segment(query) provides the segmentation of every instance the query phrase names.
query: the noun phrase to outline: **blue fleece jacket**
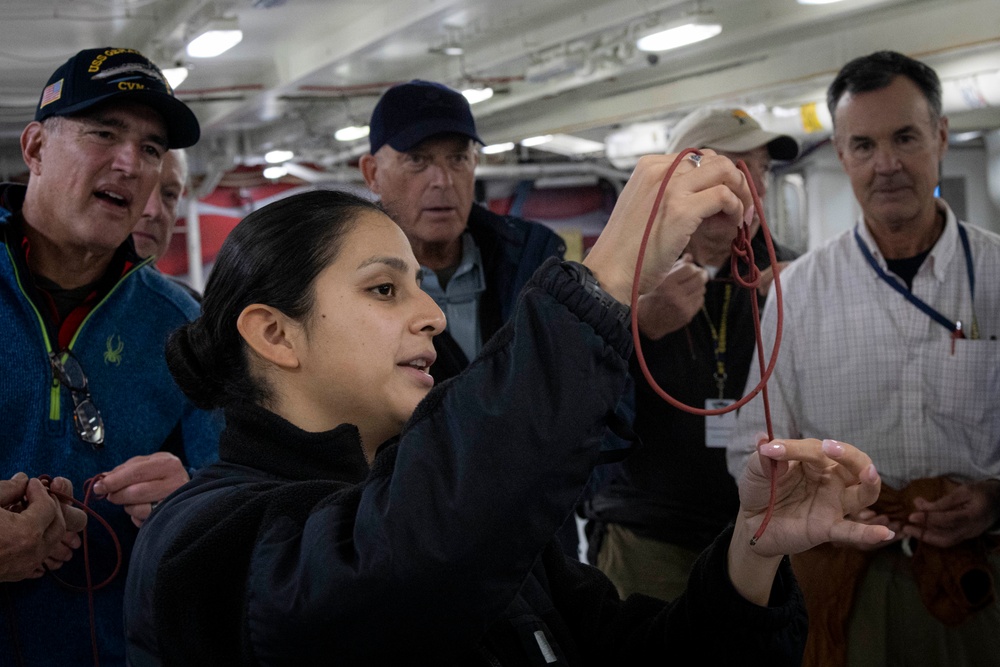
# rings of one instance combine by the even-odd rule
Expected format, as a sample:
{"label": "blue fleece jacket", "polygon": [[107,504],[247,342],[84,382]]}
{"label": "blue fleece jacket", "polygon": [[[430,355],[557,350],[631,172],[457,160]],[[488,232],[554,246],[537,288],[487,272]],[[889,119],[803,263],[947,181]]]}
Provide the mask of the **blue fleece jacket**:
{"label": "blue fleece jacket", "polygon": [[[87,377],[89,390],[105,424],[104,448],[96,449],[78,437],[73,422],[73,400],[69,391],[54,380],[48,354],[59,347],[40,311],[26,295],[32,279],[23,262],[19,236],[10,219],[24,197],[20,186],[7,185],[0,194],[6,207],[0,207],[0,328],[7,352],[0,356],[0,476],[7,478],[20,471],[34,477],[43,474],[70,478],[80,499],[84,481],[133,457],[168,448],[182,457],[188,467],[199,467],[215,460],[222,423],[221,415],[195,409],[176,386],[165,364],[164,345],[171,331],[198,315],[199,306],[185,291],[151,267],[137,263],[89,313],[69,345]],[[50,574],[38,579],[0,585],[0,665],[93,665],[86,595],[66,590]],[[96,623],[101,666],[124,665],[123,598],[127,564],[137,531],[121,507],[102,500],[91,504],[111,524],[122,544],[125,564],[114,582],[95,593]],[[114,548],[106,531],[91,519],[88,526],[92,572],[95,582],[103,580],[114,567]],[[69,584],[84,585],[83,552],[79,549],[73,560],[56,573]]]}

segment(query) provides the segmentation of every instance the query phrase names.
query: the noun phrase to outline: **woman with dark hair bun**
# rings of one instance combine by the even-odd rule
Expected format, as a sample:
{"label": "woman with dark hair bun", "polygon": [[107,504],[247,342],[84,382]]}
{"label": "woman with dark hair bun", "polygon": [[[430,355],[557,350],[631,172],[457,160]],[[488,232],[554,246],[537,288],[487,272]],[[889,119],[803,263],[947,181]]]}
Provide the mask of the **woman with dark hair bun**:
{"label": "woman with dark hair bun", "polygon": [[[639,596],[620,601],[611,583],[595,569],[567,560],[553,542],[597,460],[602,433],[624,387],[631,348],[627,307],[642,230],[672,155],[641,160],[601,237],[583,265],[549,260],[523,291],[515,315],[463,374],[435,388],[428,370],[435,360],[432,338],[446,326],[443,313],[420,287],[420,270],[404,234],[375,205],[344,193],[314,192],[288,198],[250,214],[226,240],[206,289],[202,317],[170,338],[169,365],[184,392],[200,404],[225,407],[227,422],[217,462],[157,507],[138,537],[126,595],[128,654],[131,665],[531,665],[636,664],[677,657],[706,664],[798,664],[807,626],[797,586],[782,556],[828,540],[871,545],[892,536],[886,527],[855,524],[844,517],[876,500],[880,480],[868,457],[850,445],[829,441],[776,441],[762,446],[740,483],[741,511],[736,521],[699,559],[685,595],[670,604]],[[650,289],[676,258],[698,224],[737,226],[752,202],[744,177],[729,161],[708,152],[700,164],[685,160],[668,185],[640,279],[639,292]],[[766,533],[751,547],[769,498],[769,459],[778,461],[777,505]]]}

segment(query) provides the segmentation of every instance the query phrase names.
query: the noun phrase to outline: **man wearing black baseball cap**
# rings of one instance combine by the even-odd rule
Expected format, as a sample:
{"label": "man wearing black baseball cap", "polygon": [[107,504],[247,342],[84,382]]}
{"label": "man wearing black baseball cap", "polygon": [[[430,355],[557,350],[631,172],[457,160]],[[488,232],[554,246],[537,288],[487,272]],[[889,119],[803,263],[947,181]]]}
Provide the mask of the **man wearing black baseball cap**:
{"label": "man wearing black baseball cap", "polygon": [[370,154],[362,157],[359,165],[369,188],[381,198],[382,204],[408,237],[416,257],[425,270],[423,286],[448,316],[448,330],[433,339],[439,356],[430,373],[439,381],[460,372],[510,316],[521,287],[548,256],[562,256],[566,246],[559,237],[545,226],[514,217],[497,215],[474,203],[475,169],[478,163],[477,143],[482,144],[467,100],[460,93],[438,83],[416,80],[389,88],[376,105],[370,121]]}
{"label": "man wearing black baseball cap", "polygon": [[[114,530],[127,557],[137,529],[159,501],[188,480],[188,466],[198,466],[216,457],[219,417],[195,409],[176,388],[166,367],[162,345],[172,330],[198,315],[198,305],[184,290],[139,260],[130,236],[158,179],[165,151],[194,144],[201,131],[192,110],[176,98],[159,69],[135,49],[105,47],[81,51],[56,70],[42,90],[35,115],[21,135],[22,154],[29,171],[28,185],[0,184],[0,237],[7,251],[0,254],[0,330],[9,347],[0,364],[0,418],[4,434],[0,471],[5,478],[21,470],[33,478],[43,474],[66,477],[80,490],[88,479],[97,478],[92,491],[103,500],[95,506]],[[92,665],[98,656],[102,665],[124,665],[123,593],[127,561],[113,581],[93,594],[93,615],[89,612],[87,596],[67,589],[42,572],[66,558],[47,559],[25,579],[4,585],[9,604],[0,606],[0,645],[13,648],[0,654],[0,665],[11,655],[22,664]],[[117,551],[106,531],[93,522],[89,542],[89,566],[94,582],[105,580],[114,569]],[[78,554],[60,570],[61,579],[82,587],[88,579]],[[63,557],[81,540],[55,517],[45,532],[63,531]],[[4,553],[6,533],[0,536],[0,553]]]}

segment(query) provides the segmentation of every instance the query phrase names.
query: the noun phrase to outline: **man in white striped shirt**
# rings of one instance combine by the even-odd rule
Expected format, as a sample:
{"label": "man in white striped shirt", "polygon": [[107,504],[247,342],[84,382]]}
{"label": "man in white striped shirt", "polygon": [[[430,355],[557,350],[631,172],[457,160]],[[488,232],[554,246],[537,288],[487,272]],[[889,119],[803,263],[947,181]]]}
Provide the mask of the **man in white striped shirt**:
{"label": "man in white striped shirt", "polygon": [[[892,527],[899,538],[892,545],[870,553],[832,547],[795,562],[810,611],[810,638],[805,664],[837,665],[933,664],[966,665],[994,664],[1000,652],[1000,607],[995,603],[998,559],[991,534],[1000,522],[1000,278],[1000,236],[958,221],[946,203],[934,197],[941,159],[947,148],[948,121],[941,113],[941,87],[936,73],[924,64],[897,53],[880,52],[848,62],[827,91],[836,149],[863,213],[856,227],[799,259],[780,275],[784,289],[784,328],[779,359],[769,386],[775,437],[839,437],[869,451],[884,480],[881,501],[858,518]],[[727,449],[730,472],[738,475],[754,450],[753,433],[765,430],[762,402],[757,399],[740,410],[737,439]],[[770,355],[777,314],[772,294],[764,314],[765,352]],[[748,388],[760,379],[754,360]]]}

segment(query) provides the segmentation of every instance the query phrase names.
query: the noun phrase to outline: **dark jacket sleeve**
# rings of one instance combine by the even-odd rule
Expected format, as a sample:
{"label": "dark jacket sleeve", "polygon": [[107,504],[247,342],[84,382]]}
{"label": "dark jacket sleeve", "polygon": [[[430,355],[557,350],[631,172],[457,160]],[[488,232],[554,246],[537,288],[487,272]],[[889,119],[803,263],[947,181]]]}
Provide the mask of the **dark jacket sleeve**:
{"label": "dark jacket sleeve", "polygon": [[[733,530],[730,526],[701,555],[693,568],[686,593],[669,604],[637,593],[622,601],[606,576],[594,568],[565,558],[555,549],[548,549],[543,558],[554,602],[574,634],[586,665],[647,664],[657,658],[656,664],[755,665],[778,667],[801,664],[807,629],[807,619],[801,594],[785,558],[775,579],[769,606],[763,607],[745,600],[732,586],[727,573],[727,552]],[[674,661],[664,661],[664,656],[674,656]]]}
{"label": "dark jacket sleeve", "polygon": [[462,375],[434,389],[420,405],[396,444],[379,453],[353,516],[346,516],[342,503],[318,507],[302,529],[277,523],[262,538],[250,564],[247,621],[255,651],[263,663],[282,655],[282,663],[326,662],[332,654],[344,663],[394,655],[403,647],[434,654],[476,643],[489,623],[508,606],[541,552],[571,510],[596,460],[608,413],[614,409],[624,387],[631,344],[628,331],[566,274],[554,259],[541,268],[525,290],[514,316]]}

